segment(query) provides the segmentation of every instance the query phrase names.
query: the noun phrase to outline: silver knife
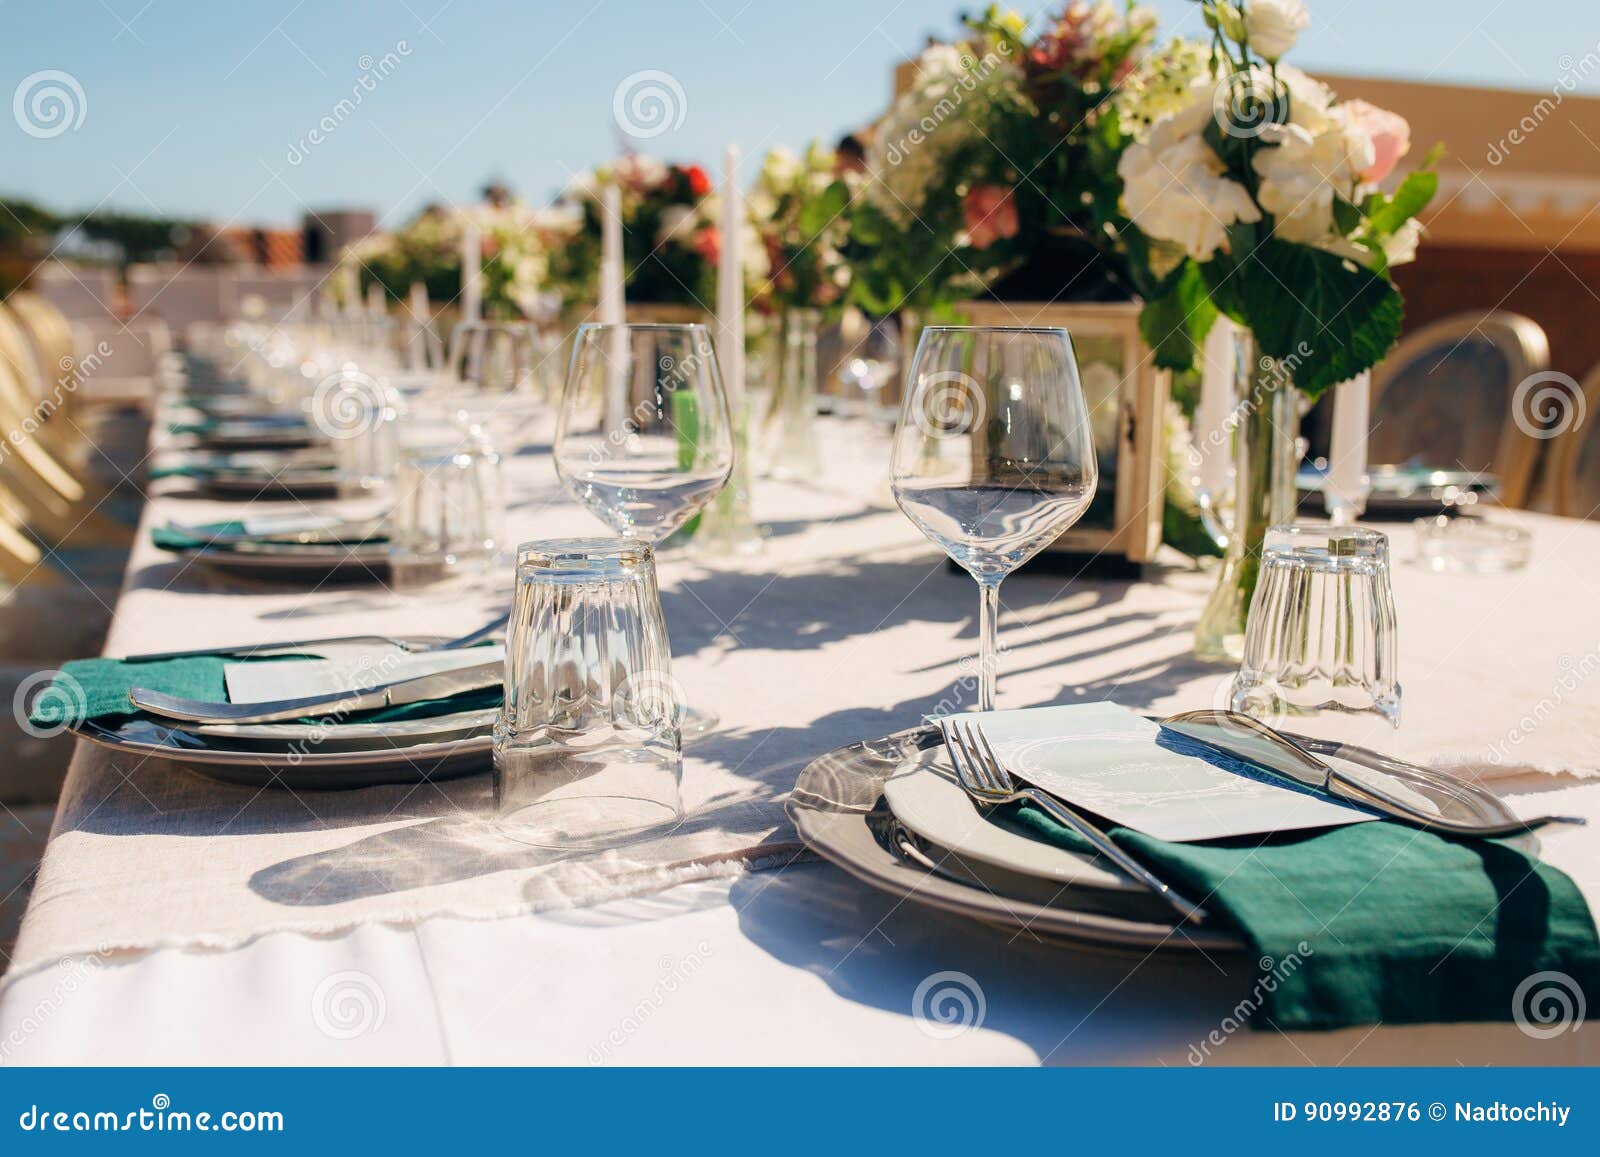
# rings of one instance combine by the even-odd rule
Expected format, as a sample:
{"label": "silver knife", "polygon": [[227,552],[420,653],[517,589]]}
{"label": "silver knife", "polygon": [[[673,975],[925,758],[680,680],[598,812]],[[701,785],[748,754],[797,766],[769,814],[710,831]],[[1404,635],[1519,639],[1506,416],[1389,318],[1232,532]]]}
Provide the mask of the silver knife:
{"label": "silver knife", "polygon": [[[1492,838],[1521,834],[1554,823],[1583,824],[1587,821],[1577,817],[1543,816],[1503,823],[1469,822],[1452,819],[1437,812],[1429,812],[1368,779],[1355,780],[1284,735],[1252,717],[1229,711],[1205,709],[1181,713],[1161,720],[1160,726],[1217,752],[1238,759],[1336,799],[1378,812],[1412,825],[1452,835]],[[1462,790],[1473,790],[1470,785],[1461,784]]]}
{"label": "silver knife", "polygon": [[368,688],[288,700],[239,704],[193,700],[166,694],[149,688],[132,688],[128,694],[133,706],[152,715],[193,723],[226,724],[281,722],[310,717],[351,713],[452,696],[501,684],[504,676],[504,660],[498,657],[491,662],[401,680]]}

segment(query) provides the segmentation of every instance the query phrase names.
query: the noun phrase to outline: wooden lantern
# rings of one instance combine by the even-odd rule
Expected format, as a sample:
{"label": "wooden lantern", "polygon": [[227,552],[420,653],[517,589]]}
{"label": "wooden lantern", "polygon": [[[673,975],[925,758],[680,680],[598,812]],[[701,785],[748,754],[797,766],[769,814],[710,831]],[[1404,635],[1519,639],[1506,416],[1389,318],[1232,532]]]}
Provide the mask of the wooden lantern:
{"label": "wooden lantern", "polygon": [[1113,572],[1132,569],[1153,556],[1161,542],[1164,496],[1163,433],[1169,388],[1169,374],[1154,367],[1153,355],[1138,331],[1138,302],[1032,302],[968,301],[957,307],[964,323],[973,325],[1051,327],[1065,328],[1071,336],[1092,425],[1099,462],[1099,489],[1084,517],[1035,560],[1049,567],[1080,569],[1092,559],[1096,569]]}

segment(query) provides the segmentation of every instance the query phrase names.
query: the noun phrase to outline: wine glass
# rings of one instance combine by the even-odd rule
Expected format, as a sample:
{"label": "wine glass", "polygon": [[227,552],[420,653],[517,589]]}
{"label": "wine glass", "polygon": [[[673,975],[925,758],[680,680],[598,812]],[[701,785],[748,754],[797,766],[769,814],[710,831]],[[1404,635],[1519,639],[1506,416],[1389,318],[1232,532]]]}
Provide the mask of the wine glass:
{"label": "wine glass", "polygon": [[866,328],[840,365],[838,377],[842,384],[859,392],[859,400],[847,404],[849,409],[857,410],[871,416],[877,413],[877,403],[883,389],[900,370],[899,323],[893,316],[868,319]]}
{"label": "wine glass", "polygon": [[[559,415],[554,454],[557,472],[568,492],[619,534],[658,546],[706,507],[729,480],[735,456],[731,422],[718,364],[707,327],[699,324],[587,324],[578,330]],[[710,730],[716,722],[707,712],[685,709],[682,727],[686,734]]]}
{"label": "wine glass", "polygon": [[897,503],[919,529],[976,579],[981,591],[979,710],[993,710],[996,678],[996,638],[1000,581],[1074,524],[1088,507],[1097,486],[1097,460],[1071,340],[1064,328],[952,327],[925,328],[919,342],[893,443],[892,487]]}

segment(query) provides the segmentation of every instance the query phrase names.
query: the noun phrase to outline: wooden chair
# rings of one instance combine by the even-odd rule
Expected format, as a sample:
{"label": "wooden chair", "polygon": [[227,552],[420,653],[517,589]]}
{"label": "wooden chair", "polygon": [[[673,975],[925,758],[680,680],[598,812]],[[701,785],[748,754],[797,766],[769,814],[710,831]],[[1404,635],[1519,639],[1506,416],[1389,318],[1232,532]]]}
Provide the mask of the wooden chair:
{"label": "wooden chair", "polygon": [[1375,465],[1414,464],[1495,474],[1500,479],[1502,503],[1517,507],[1527,506],[1543,440],[1512,418],[1516,389],[1526,378],[1549,368],[1549,345],[1543,330],[1529,318],[1506,312],[1466,314],[1439,320],[1406,337],[1373,373],[1369,461]]}
{"label": "wooden chair", "polygon": [[1600,521],[1600,364],[1587,374],[1581,386],[1581,401],[1573,399],[1571,407],[1556,415],[1558,422],[1566,427],[1552,443],[1547,459],[1545,495],[1548,505],[1556,514]]}

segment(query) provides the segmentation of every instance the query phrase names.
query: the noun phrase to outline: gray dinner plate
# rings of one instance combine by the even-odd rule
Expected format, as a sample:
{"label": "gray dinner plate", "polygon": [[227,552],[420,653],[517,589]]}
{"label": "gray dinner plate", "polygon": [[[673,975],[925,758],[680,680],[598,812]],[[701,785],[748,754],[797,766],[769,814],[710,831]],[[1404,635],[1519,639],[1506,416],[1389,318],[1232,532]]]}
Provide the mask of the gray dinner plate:
{"label": "gray dinner plate", "polygon": [[[988,836],[974,837],[967,826],[928,816],[925,797],[921,814],[912,805],[909,825],[890,806],[891,796],[906,801],[903,786],[885,788],[890,780],[946,769],[942,738],[934,727],[922,726],[832,751],[813,761],[801,773],[787,808],[803,840],[818,854],[868,884],[903,899],[1030,935],[1117,949],[1223,952],[1246,950],[1243,940],[1229,928],[1173,925],[1166,908],[1147,893],[1098,887],[1080,867],[1055,860],[1051,878],[1040,876],[1037,863],[1018,857],[1014,847],[1000,850]],[[1484,822],[1503,822],[1513,814],[1498,800],[1438,772],[1402,763],[1363,748],[1291,734],[1297,742],[1332,762],[1380,772],[1454,810],[1465,809]],[[1508,842],[1531,855],[1538,853],[1538,840],[1530,834]]]}
{"label": "gray dinner plate", "polygon": [[1231,929],[1176,926],[1163,913],[1152,911],[1149,896],[1098,889],[1064,889],[1054,903],[1043,903],[997,889],[994,879],[964,881],[954,872],[938,870],[936,858],[906,839],[907,833],[885,801],[884,782],[940,756],[943,744],[935,728],[924,726],[834,750],[811,762],[801,773],[787,808],[803,840],[815,852],[867,884],[902,899],[1036,937],[1114,949],[1179,951],[1244,952],[1247,946]]}
{"label": "gray dinner plate", "polygon": [[353,545],[282,543],[255,543],[223,547],[201,546],[173,552],[179,557],[214,569],[252,577],[278,579],[306,577],[382,581],[388,578],[388,547],[385,543]]}
{"label": "gray dinner plate", "polygon": [[296,497],[301,498],[335,497],[339,494],[340,476],[338,471],[290,468],[279,472],[259,470],[221,470],[202,477],[203,488],[219,497],[268,498]]}
{"label": "gray dinner plate", "polygon": [[307,740],[299,750],[265,751],[233,746],[145,720],[134,720],[113,727],[90,721],[72,729],[76,735],[99,746],[139,758],[166,758],[219,781],[253,787],[276,787],[294,790],[347,790],[387,784],[407,784],[454,779],[490,770],[493,736],[483,734],[453,741],[407,744],[367,750],[329,751]]}

